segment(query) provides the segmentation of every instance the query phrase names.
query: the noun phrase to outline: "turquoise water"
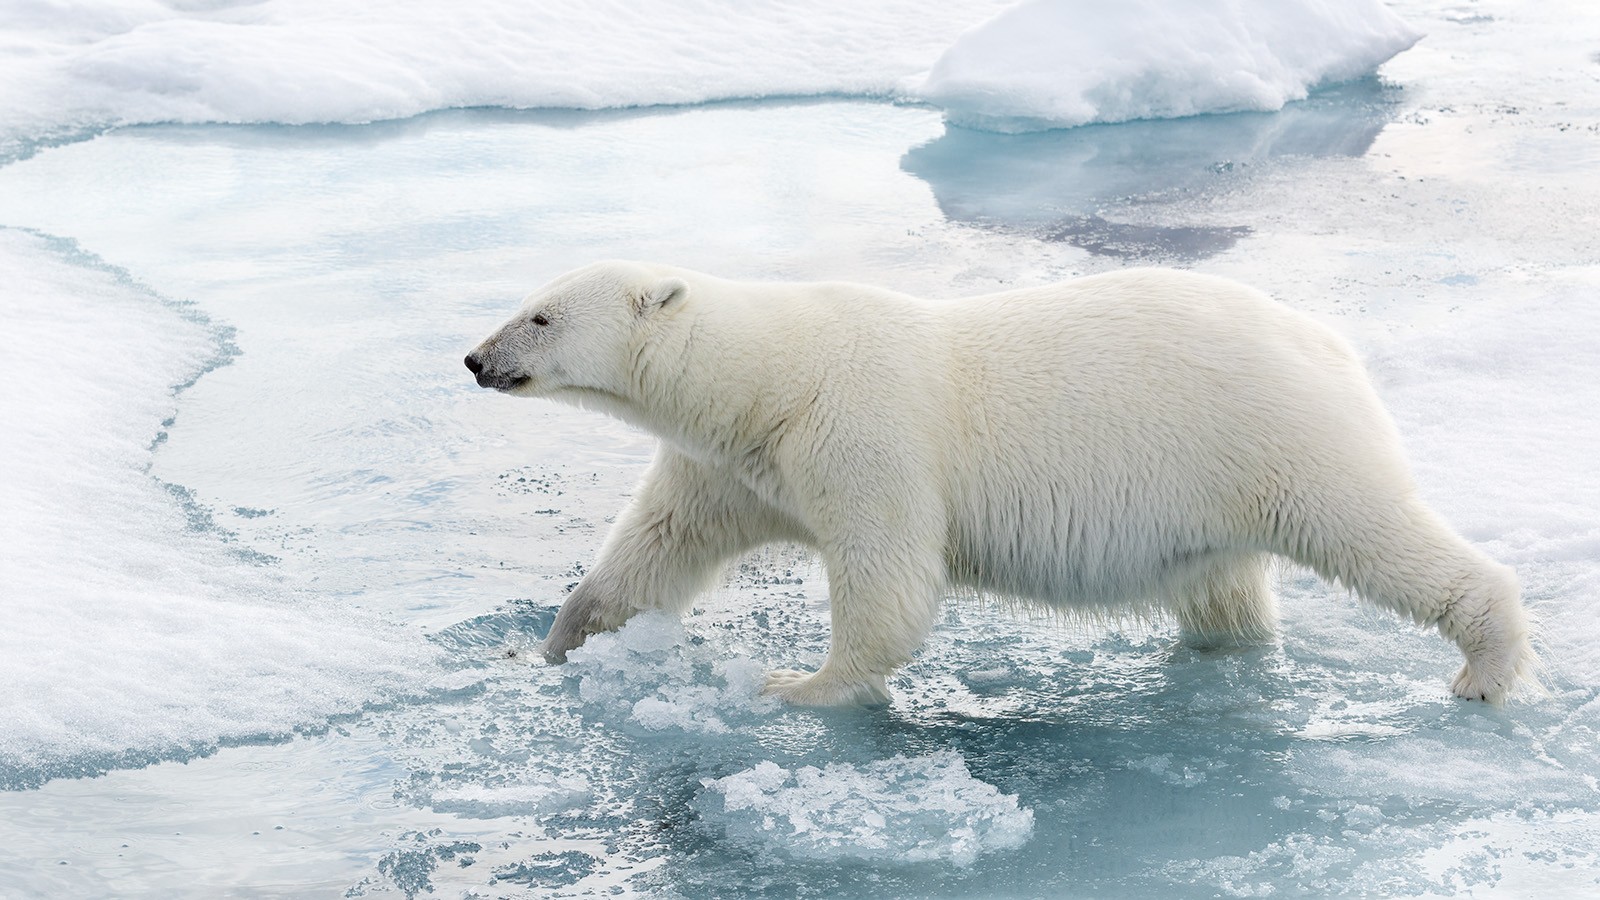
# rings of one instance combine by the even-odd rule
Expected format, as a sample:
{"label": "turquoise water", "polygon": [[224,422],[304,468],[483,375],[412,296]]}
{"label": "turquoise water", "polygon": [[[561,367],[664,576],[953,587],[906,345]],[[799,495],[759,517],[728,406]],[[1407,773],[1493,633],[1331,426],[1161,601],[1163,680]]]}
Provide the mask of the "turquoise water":
{"label": "turquoise water", "polygon": [[[24,896],[531,896],[1012,896],[1511,895],[1600,892],[1596,652],[1595,479],[1586,458],[1594,433],[1596,255],[1592,136],[1466,112],[1485,139],[1462,145],[1427,121],[1425,99],[1374,82],[1327,93],[1282,114],[1216,117],[1009,137],[946,128],[930,110],[834,100],[596,114],[459,111],[370,126],[142,126],[48,149],[0,169],[0,219],[38,266],[91,273],[157,313],[181,302],[209,328],[166,420],[149,421],[148,477],[165,486],[182,531],[275,586],[274,604],[323,617],[278,619],[279,655],[256,659],[249,629],[224,633],[248,671],[139,708],[124,752],[92,744],[0,768],[0,893]],[[1210,653],[1183,646],[1167,622],[1059,623],[956,602],[884,710],[785,710],[754,696],[761,670],[819,661],[826,648],[826,583],[814,558],[779,547],[742,562],[684,624],[646,619],[556,669],[531,653],[653,452],[651,438],[595,414],[478,391],[459,361],[536,284],[574,265],[611,255],[660,260],[732,277],[864,280],[934,297],[976,293],[1140,263],[1180,264],[1241,278],[1335,322],[1362,347],[1415,457],[1425,493],[1473,539],[1517,567],[1549,627],[1549,697],[1498,710],[1449,698],[1456,651],[1296,570],[1278,574],[1285,634],[1274,646]],[[67,722],[96,720],[72,693],[112,677],[68,669],[47,708]],[[193,721],[191,705],[240,706],[260,693],[283,693],[282,713]],[[174,640],[171,665],[138,670],[152,682],[180,674],[184,653],[212,643],[201,630]],[[75,634],[29,607],[29,628],[68,646]],[[316,668],[364,629],[377,637],[330,668]]]}

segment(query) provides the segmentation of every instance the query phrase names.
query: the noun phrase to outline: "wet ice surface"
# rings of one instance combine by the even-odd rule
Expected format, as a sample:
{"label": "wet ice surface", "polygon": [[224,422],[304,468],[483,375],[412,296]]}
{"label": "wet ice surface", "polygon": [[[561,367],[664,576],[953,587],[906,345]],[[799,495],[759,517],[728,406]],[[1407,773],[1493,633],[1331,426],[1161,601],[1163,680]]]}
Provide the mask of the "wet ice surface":
{"label": "wet ice surface", "polygon": [[[14,750],[0,766],[0,884],[22,895],[608,895],[981,896],[1541,895],[1599,892],[1600,483],[1593,468],[1600,376],[1598,88],[1590,49],[1538,9],[1438,6],[1401,9],[1431,36],[1372,83],[1317,97],[1285,114],[1180,120],[1012,138],[946,129],[937,111],[861,103],[737,104],[647,113],[443,113],[369,127],[150,127],[54,148],[0,170],[0,221],[9,273],[30,274],[39,309],[89,317],[81,332],[106,372],[153,365],[162,378],[116,383],[96,429],[8,403],[7,415],[122,460],[111,485],[142,515],[134,537],[178,560],[131,607],[159,622],[160,596],[222,612],[179,617],[195,631],[145,628],[162,652],[112,672],[120,615],[7,583],[8,639],[34,655],[0,657],[6,681],[50,696],[2,729]],[[826,650],[826,585],[814,560],[782,547],[743,561],[683,624],[649,617],[549,668],[534,650],[651,453],[651,439],[590,413],[478,392],[459,359],[534,284],[579,262],[615,255],[657,259],[737,277],[858,279],[941,297],[1039,283],[1136,261],[1175,262],[1242,279],[1327,318],[1357,341],[1405,436],[1425,494],[1475,542],[1516,567],[1545,624],[1548,698],[1494,710],[1447,697],[1455,650],[1294,570],[1277,576],[1285,617],[1281,644],[1213,653],[1182,646],[1166,622],[1068,626],[955,602],[884,710],[785,710],[755,695],[765,668],[816,665]],[[172,394],[219,345],[162,310],[183,300],[231,335],[240,354]],[[249,657],[183,654],[239,644],[259,616],[269,637]],[[125,765],[99,778],[68,778],[35,758],[45,749],[72,766]],[[109,533],[85,500],[64,522],[89,538]],[[71,454],[23,455],[65,486]],[[1525,72],[1535,42],[1547,68]]]}

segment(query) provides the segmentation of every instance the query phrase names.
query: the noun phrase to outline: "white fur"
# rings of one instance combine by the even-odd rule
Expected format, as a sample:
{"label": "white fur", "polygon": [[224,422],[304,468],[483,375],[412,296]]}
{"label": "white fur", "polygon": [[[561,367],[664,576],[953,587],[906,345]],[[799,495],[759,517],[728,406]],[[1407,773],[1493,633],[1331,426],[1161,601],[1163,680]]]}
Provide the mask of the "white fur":
{"label": "white fur", "polygon": [[835,704],[886,699],[885,679],[922,644],[946,592],[960,588],[1086,611],[1168,608],[1188,632],[1204,640],[1256,640],[1272,635],[1277,615],[1264,573],[1270,555],[1285,556],[1456,641],[1467,659],[1453,686],[1459,696],[1500,701],[1532,664],[1527,626],[1514,575],[1466,543],[1418,498],[1395,430],[1350,348],[1329,329],[1247,287],[1219,278],[1168,270],[1127,270],[1045,287],[935,303],[860,284],[744,284],[663,266],[608,262],[571,272],[530,296],[521,312],[473,352],[480,383],[519,395],[548,397],[602,409],[661,437],[659,452],[592,569],[565,603],[545,644],[551,660],[644,609],[685,609],[733,557],[763,542],[797,540],[819,550],[831,584],[832,645],[816,673],[776,672],[768,690],[798,704]]}

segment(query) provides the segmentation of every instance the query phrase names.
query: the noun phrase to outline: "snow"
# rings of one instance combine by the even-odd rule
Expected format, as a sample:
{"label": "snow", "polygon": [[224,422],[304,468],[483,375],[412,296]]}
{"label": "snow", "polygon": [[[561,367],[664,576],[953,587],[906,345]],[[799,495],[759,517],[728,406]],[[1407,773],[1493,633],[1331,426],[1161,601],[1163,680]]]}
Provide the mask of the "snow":
{"label": "snow", "polygon": [[1111,4],[1090,0],[1027,0],[963,34],[934,64],[924,80],[911,82],[908,92],[944,108],[952,123],[1003,131],[1025,131],[1137,119],[1183,117],[1209,113],[1277,110],[1316,87],[1368,75],[1422,37],[1378,0],[1130,0]]}
{"label": "snow", "polygon": [[739,98],[836,94],[889,97],[965,28],[1004,7],[1003,0],[930,4],[898,0],[864,6],[839,0],[806,0],[754,7],[736,0],[656,0],[647,4],[496,0],[449,3],[415,0],[386,3],[380,12],[361,0],[113,0],[109,2],[14,0],[0,7],[0,95],[8,99],[1,144],[112,125],[157,122],[369,122],[454,107],[599,108],[691,103]]}
{"label": "snow", "polygon": [[108,0],[16,0],[0,8],[0,94],[8,99],[0,130],[0,159],[107,126],[160,122],[364,123],[459,107],[603,109],[750,98],[844,96],[925,101],[947,107],[953,121],[1011,130],[1244,109],[1277,109],[1318,84],[1366,75],[1418,37],[1376,0],[1208,0],[1202,3],[1150,0],[1111,5],[1083,2],[873,3],[809,0],[757,6],[724,0],[655,0],[646,4],[477,0],[448,4],[419,0],[386,3],[380,15],[360,0]]}
{"label": "snow", "polygon": [[[1600,492],[1589,442],[1599,437],[1588,423],[1600,421],[1600,328],[1600,266],[1577,266],[1540,279],[1529,297],[1486,300],[1424,327],[1405,330],[1383,345],[1369,363],[1389,402],[1398,408],[1403,433],[1413,450],[1420,480],[1445,488],[1456,527],[1520,573],[1525,595],[1539,619],[1546,675],[1563,681],[1592,682],[1600,672],[1600,604],[1551,602],[1558,597],[1600,596],[1600,524],[1593,512],[1600,507]],[[1460,477],[1492,465],[1492,477]]]}

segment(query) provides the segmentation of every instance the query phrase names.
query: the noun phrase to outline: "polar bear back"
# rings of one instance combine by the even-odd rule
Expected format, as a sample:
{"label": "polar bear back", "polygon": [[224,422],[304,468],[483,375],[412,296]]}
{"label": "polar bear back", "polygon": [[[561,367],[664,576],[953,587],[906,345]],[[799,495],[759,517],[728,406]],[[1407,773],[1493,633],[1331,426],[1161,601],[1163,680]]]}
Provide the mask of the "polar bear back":
{"label": "polar bear back", "polygon": [[1047,287],[972,298],[940,305],[950,351],[949,413],[955,435],[948,467],[952,574],[979,589],[1055,602],[1120,604],[1160,592],[1164,581],[1223,548],[1280,549],[1286,507],[1311,508],[1353,492],[1392,497],[1411,491],[1395,431],[1348,345],[1323,325],[1251,289],[1224,279],[1167,270],[1130,270]]}

